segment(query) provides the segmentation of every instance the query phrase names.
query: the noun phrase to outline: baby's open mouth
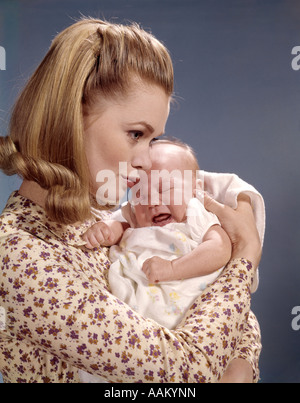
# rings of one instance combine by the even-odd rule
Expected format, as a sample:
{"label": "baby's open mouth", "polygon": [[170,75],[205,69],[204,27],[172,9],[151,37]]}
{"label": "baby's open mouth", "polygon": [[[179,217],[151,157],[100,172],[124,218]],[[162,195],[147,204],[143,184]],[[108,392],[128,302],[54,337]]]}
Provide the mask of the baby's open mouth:
{"label": "baby's open mouth", "polygon": [[170,214],[160,214],[158,215],[153,217],[152,221],[154,226],[164,226],[168,224],[172,221],[172,215]]}

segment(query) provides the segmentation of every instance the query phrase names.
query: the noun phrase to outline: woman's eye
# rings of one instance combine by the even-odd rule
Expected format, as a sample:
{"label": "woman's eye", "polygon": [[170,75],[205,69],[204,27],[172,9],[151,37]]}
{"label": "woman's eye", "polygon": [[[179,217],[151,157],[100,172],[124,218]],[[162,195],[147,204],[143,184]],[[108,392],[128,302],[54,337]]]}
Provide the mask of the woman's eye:
{"label": "woman's eye", "polygon": [[129,135],[132,140],[136,142],[143,136],[143,132],[139,131],[133,131],[129,132]]}

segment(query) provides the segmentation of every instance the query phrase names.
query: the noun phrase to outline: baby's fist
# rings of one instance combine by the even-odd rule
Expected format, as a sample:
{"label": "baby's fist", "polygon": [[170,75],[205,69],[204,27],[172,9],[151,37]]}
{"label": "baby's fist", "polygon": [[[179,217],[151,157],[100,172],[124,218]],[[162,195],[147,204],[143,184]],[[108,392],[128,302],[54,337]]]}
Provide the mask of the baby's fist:
{"label": "baby's fist", "polygon": [[153,284],[161,282],[172,281],[174,276],[173,269],[172,261],[170,261],[157,257],[152,257],[144,262],[142,270],[146,275],[148,279],[150,284]]}
{"label": "baby's fist", "polygon": [[85,242],[86,242],[86,246],[88,249],[92,249],[101,245],[102,246],[112,246],[114,243],[114,236],[113,232],[109,226],[103,222],[98,222],[88,229],[82,237]]}

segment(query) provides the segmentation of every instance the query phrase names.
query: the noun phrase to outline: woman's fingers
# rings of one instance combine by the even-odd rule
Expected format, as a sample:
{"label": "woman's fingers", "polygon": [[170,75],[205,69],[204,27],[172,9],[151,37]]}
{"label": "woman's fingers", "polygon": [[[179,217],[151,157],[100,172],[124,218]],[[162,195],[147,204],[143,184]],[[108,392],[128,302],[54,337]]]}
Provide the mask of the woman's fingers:
{"label": "woman's fingers", "polygon": [[204,192],[204,204],[206,209],[216,215],[219,219],[223,228],[227,233],[231,240],[233,249],[232,259],[245,258],[251,261],[254,265],[258,266],[261,258],[261,244],[251,204],[251,200],[247,195],[241,194],[238,198],[238,206],[236,210],[222,204],[215,200],[210,196]]}
{"label": "woman's fingers", "polygon": [[226,206],[220,203],[204,192],[203,196],[204,198],[204,205],[206,209],[207,210],[212,213],[216,215],[217,215],[221,222],[221,220],[225,213],[226,214],[225,209],[226,211]]}

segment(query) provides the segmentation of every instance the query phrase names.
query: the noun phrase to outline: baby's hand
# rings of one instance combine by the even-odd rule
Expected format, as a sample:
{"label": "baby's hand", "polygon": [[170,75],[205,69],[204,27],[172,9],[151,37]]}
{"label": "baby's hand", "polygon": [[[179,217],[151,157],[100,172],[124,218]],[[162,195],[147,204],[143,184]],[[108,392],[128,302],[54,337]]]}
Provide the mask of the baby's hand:
{"label": "baby's hand", "polygon": [[169,281],[173,281],[174,274],[173,269],[172,261],[170,261],[157,257],[152,257],[144,262],[142,270],[146,275],[148,279],[150,284],[153,284],[161,282]]}
{"label": "baby's hand", "polygon": [[111,227],[103,222],[99,222],[90,227],[82,237],[85,242],[87,242],[86,247],[89,249],[93,249],[101,245],[102,246],[111,246],[115,244],[115,236],[113,230],[110,228]]}

